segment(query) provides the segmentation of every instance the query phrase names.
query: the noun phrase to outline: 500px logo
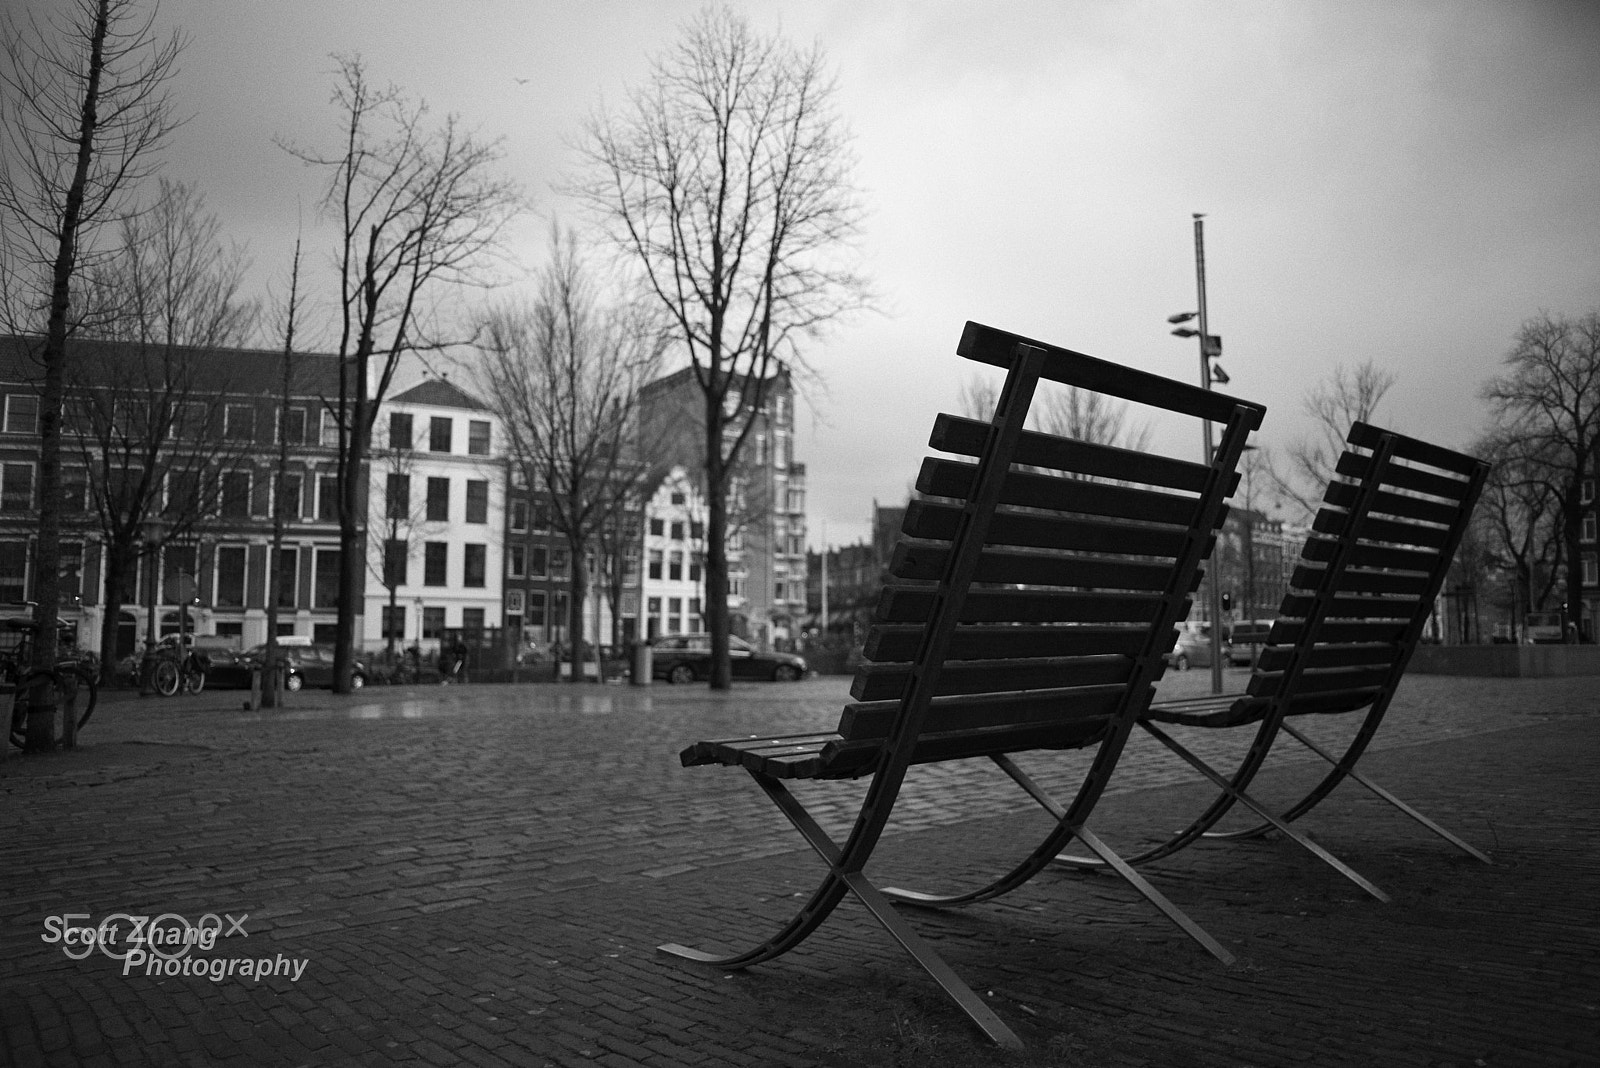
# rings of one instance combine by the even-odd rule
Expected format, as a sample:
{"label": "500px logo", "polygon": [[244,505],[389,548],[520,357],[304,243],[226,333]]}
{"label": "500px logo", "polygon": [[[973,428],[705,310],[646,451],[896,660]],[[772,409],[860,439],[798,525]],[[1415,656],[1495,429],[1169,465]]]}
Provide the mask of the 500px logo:
{"label": "500px logo", "polygon": [[[91,920],[91,914],[69,914],[45,916],[42,941],[48,944],[61,944],[64,954],[71,959],[83,960],[97,949],[110,959],[123,960],[136,953],[144,960],[152,956],[175,960],[182,958],[196,946],[208,952],[214,948],[218,937],[249,936],[243,925],[249,913],[238,916],[205,913],[193,924],[179,914],[167,913],[156,916],[112,913],[92,927],[74,922]],[[223,932],[224,916],[229,926]]]}

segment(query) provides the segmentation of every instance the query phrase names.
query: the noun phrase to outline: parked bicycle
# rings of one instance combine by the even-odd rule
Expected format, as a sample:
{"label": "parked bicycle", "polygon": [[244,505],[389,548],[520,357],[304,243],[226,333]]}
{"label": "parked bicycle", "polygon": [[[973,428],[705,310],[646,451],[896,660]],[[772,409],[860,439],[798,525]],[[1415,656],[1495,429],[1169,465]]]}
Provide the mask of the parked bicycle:
{"label": "parked bicycle", "polygon": [[189,643],[180,655],[174,639],[170,636],[144,655],[138,670],[140,685],[163,696],[173,696],[181,690],[189,694],[197,694],[203,691],[210,662],[206,655],[197,651]]}
{"label": "parked bicycle", "polygon": [[[5,620],[4,629],[18,636],[10,648],[0,652],[0,684],[9,687],[13,696],[9,730],[9,740],[20,748],[25,745],[27,709],[42,689],[49,688],[52,703],[70,709],[79,709],[76,727],[81,731],[91,718],[98,699],[99,660],[94,654],[73,649],[59,650],[53,669],[44,669],[33,667],[33,646],[38,627],[31,619],[14,617]],[[58,645],[61,634],[70,633],[73,625],[58,620]]]}

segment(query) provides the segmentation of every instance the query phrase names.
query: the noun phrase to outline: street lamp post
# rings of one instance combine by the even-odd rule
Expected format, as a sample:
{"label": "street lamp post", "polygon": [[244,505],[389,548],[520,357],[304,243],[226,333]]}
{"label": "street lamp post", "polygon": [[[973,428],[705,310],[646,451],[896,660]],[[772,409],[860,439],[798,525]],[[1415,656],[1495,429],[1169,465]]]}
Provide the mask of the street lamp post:
{"label": "street lamp post", "polygon": [[145,657],[139,668],[141,694],[152,693],[151,660],[158,640],[157,613],[159,600],[160,550],[164,540],[165,528],[163,520],[156,515],[145,520],[142,526],[142,534],[147,553],[148,596],[145,646]]}
{"label": "street lamp post", "polygon": [[[1197,285],[1197,311],[1180,313],[1169,317],[1168,321],[1177,327],[1170,332],[1179,337],[1199,337],[1200,381],[1203,389],[1210,389],[1214,380],[1225,385],[1229,380],[1219,364],[1213,370],[1212,359],[1221,355],[1221,338],[1209,332],[1206,295],[1203,224],[1203,213],[1193,213]],[[1221,592],[1220,577],[1215,566],[1208,578],[1209,597],[1212,693],[1222,692],[1221,636]],[[1202,423],[1204,462],[1208,465],[1212,462],[1214,450],[1213,431],[1210,421],[1205,419]],[[1197,319],[1197,329],[1179,325]],[[1220,564],[1221,554],[1218,550],[1214,557],[1214,564]]]}

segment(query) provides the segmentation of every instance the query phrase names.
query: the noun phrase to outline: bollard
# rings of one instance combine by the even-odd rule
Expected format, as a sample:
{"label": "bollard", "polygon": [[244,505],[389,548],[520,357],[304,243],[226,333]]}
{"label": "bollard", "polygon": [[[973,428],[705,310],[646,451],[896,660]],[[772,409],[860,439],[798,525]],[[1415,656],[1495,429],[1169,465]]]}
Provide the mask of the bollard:
{"label": "bollard", "polygon": [[262,687],[261,672],[259,668],[251,668],[249,698],[243,708],[248,711],[258,711],[261,706]]}
{"label": "bollard", "polygon": [[635,686],[648,686],[652,684],[653,661],[653,648],[646,642],[637,642],[633,648],[632,668],[630,676],[630,683]]}

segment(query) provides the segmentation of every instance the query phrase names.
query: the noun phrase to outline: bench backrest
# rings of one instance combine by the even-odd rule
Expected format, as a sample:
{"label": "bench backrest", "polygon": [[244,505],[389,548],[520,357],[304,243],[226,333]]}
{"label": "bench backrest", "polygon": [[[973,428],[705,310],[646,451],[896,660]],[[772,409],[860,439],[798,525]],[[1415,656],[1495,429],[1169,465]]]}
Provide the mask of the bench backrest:
{"label": "bench backrest", "polygon": [[[939,415],[930,446],[957,458],[928,457],[916,483],[922,498],[910,504],[851,694],[857,699],[841,716],[836,757],[855,749],[886,753],[884,759],[911,763],[1098,742],[1141,712],[1201,577],[1200,566],[1224,519],[1246,438],[1265,414],[1262,407],[969,322],[958,354],[1008,369],[1007,380],[991,423]],[[1023,429],[1039,378],[1224,425],[1210,465]]]}
{"label": "bench backrest", "polygon": [[1288,695],[1286,714],[1348,711],[1365,707],[1393,690],[1414,651],[1487,477],[1489,465],[1475,458],[1360,422],[1353,426],[1330,483],[1286,595],[1247,688],[1252,697],[1274,699]]}

